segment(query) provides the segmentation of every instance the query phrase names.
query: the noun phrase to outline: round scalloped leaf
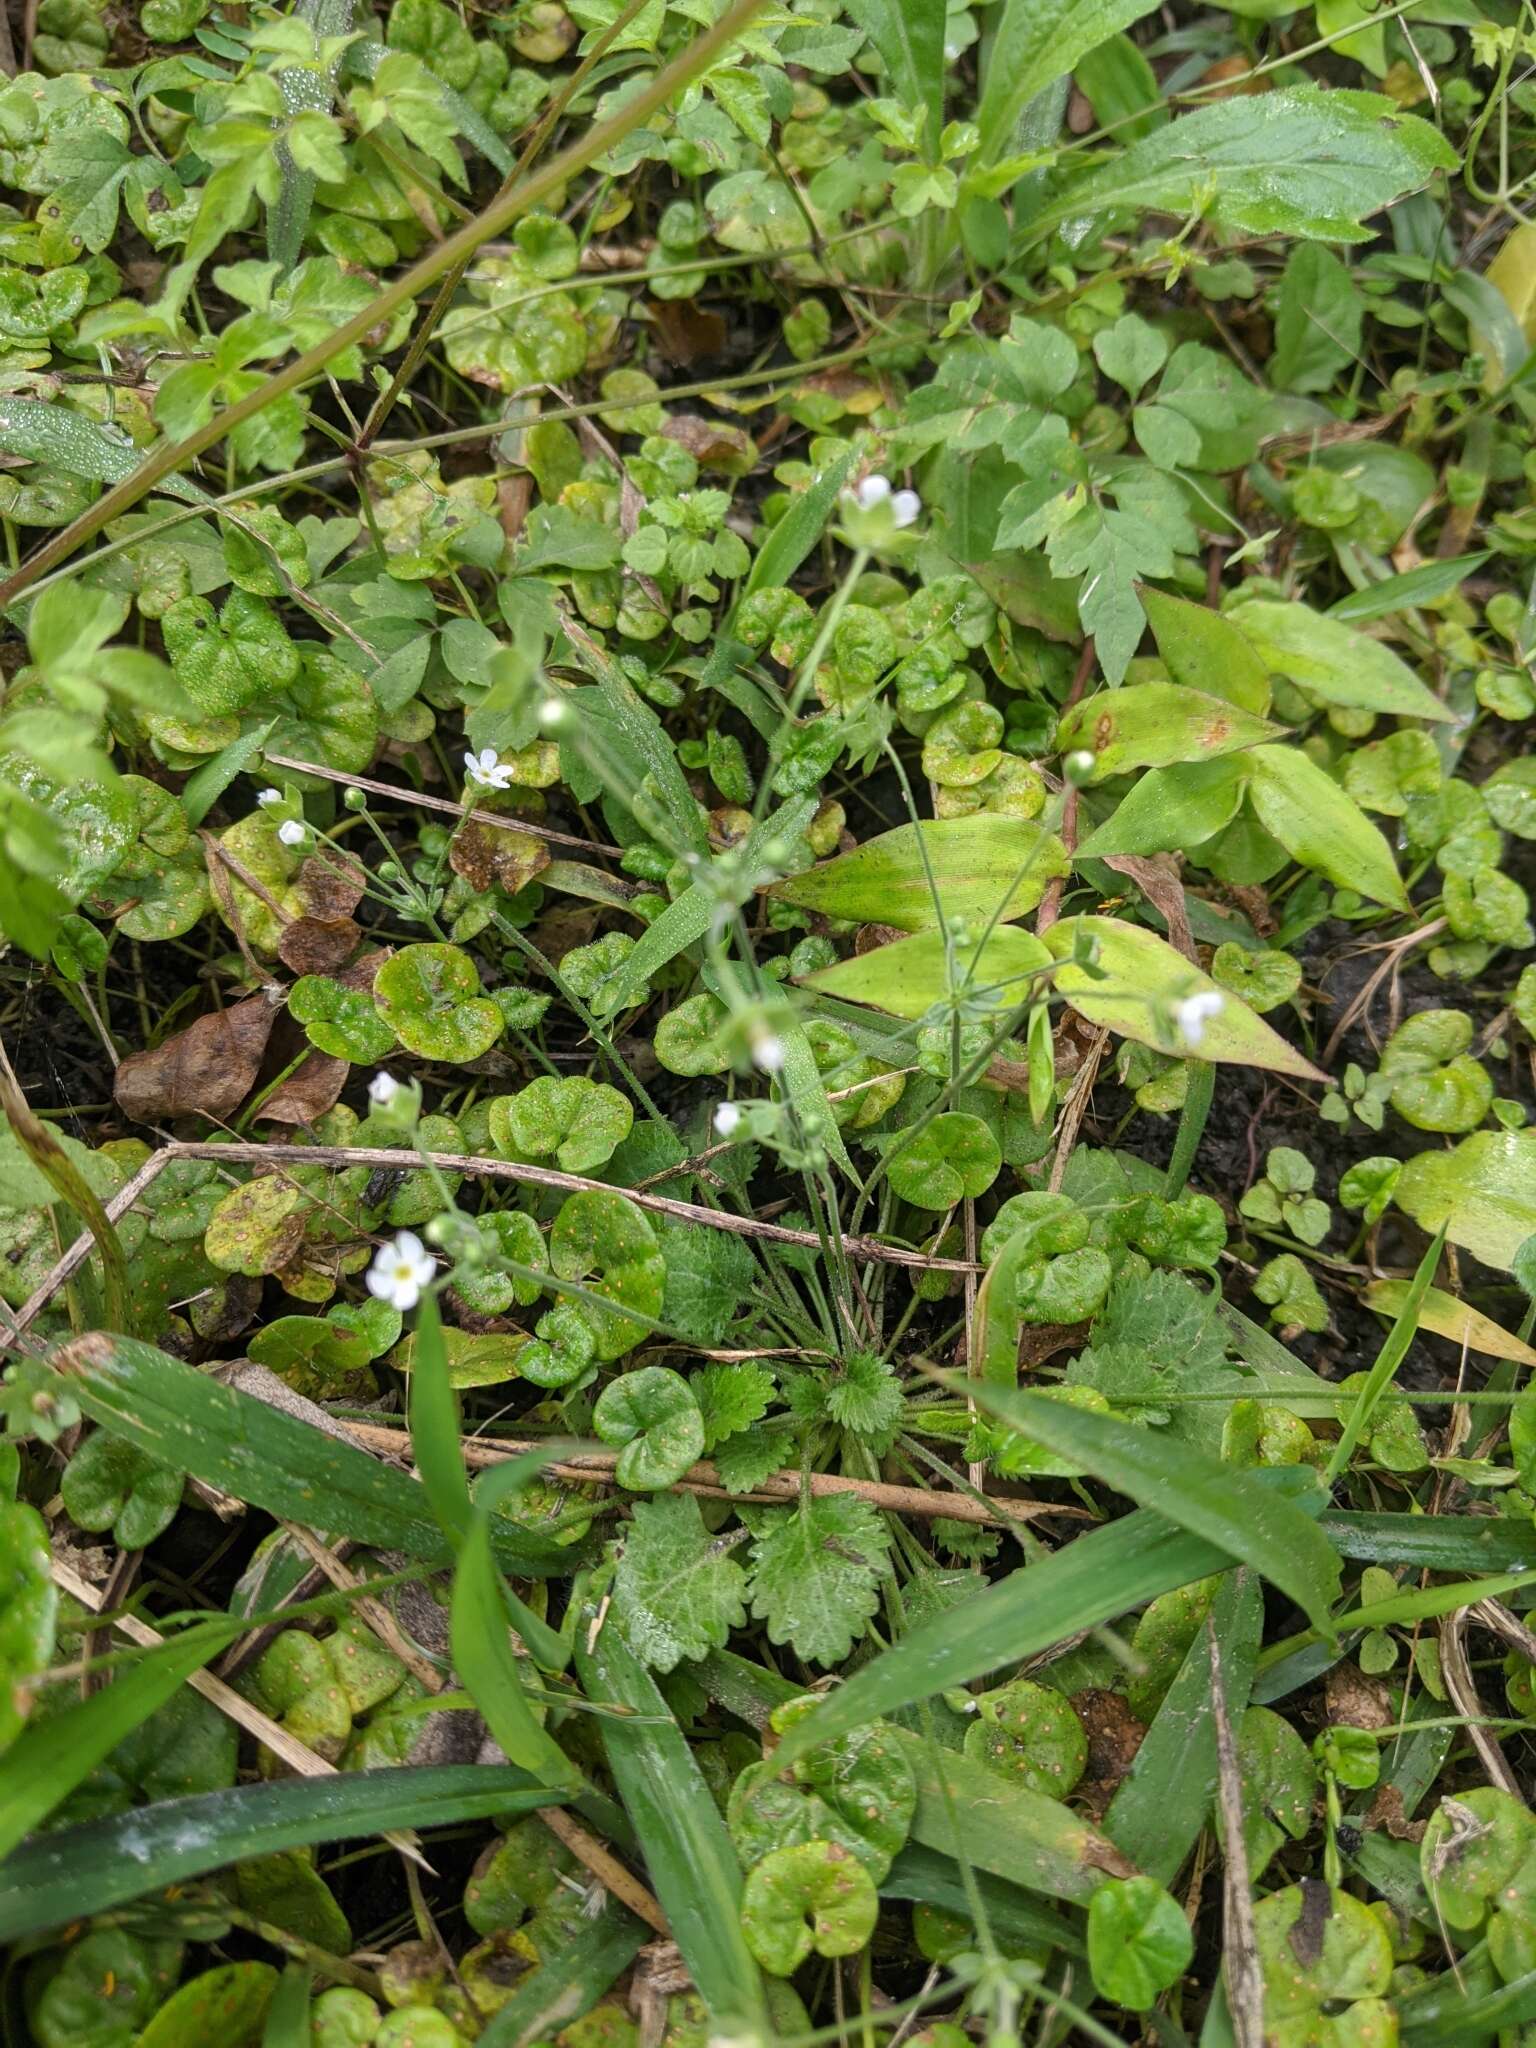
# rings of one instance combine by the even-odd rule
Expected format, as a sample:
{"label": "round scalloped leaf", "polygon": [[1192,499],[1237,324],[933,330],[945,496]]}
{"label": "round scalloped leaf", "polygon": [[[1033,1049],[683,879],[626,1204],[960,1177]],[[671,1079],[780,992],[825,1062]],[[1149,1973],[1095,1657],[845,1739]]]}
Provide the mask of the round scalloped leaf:
{"label": "round scalloped leaf", "polygon": [[[479,1266],[461,1265],[454,1277],[454,1292],[474,1314],[501,1315],[514,1305],[529,1306],[537,1299],[544,1285],[540,1279],[499,1271],[494,1262]],[[544,1241],[536,1221],[523,1211],[511,1210],[481,1214],[476,1220],[478,1231],[506,1261],[542,1275],[548,1268]]]}
{"label": "round scalloped leaf", "polygon": [[109,1530],[122,1550],[141,1550],[171,1526],[181,1502],[185,1475],[122,1439],[98,1430],[76,1449],[61,1479],[60,1492],[67,1513],[80,1528],[97,1534]]}
{"label": "round scalloped leaf", "polygon": [[624,1096],[611,1086],[579,1076],[564,1078],[544,1074],[513,1096],[497,1098],[490,1107],[490,1130],[497,1149],[510,1158],[530,1160],[553,1155],[564,1171],[586,1175],[607,1162],[633,1126],[633,1110]]}
{"label": "round scalloped leaf", "polygon": [[257,1277],[275,1272],[293,1256],[302,1239],[308,1196],[285,1175],[268,1175],[234,1188],[222,1197],[208,1222],[204,1239],[204,1255],[217,1270]]}
{"label": "round scalloped leaf", "polygon": [[177,679],[200,710],[215,717],[236,713],[264,696],[289,686],[300,672],[300,655],[267,602],[251,593],[235,589],[217,614],[206,597],[187,597],[172,605],[161,620],[162,633]]}
{"label": "round scalloped leaf", "polygon": [[28,2018],[38,2048],[82,2048],[82,2044],[106,2043],[111,2048],[125,2048],[137,2038],[137,2030],[161,2006],[177,1982],[183,1950],[179,1940],[149,1940],[118,1928],[97,1926],[58,1954],[45,1954],[34,1963],[27,1996]]}
{"label": "round scalloped leaf", "polygon": [[479,976],[471,957],[460,948],[439,942],[405,946],[378,968],[373,989],[383,1015],[407,1049],[424,1057],[459,1064],[482,1056],[496,1041],[504,1027],[498,1005],[482,995]]}
{"label": "round scalloped leaf", "polygon": [[368,2048],[375,2039],[380,2017],[379,2006],[364,1993],[349,1986],[335,1986],[321,1993],[309,2006],[310,2048]]}
{"label": "round scalloped leaf", "polygon": [[1088,1958],[1094,1984],[1100,1995],[1133,2011],[1147,2011],[1159,1994],[1174,1984],[1186,1968],[1193,1953],[1193,1934],[1183,1912],[1163,1886],[1145,1875],[1108,1880],[1091,1895],[1088,1908]]}
{"label": "round scalloped leaf", "polygon": [[[771,1756],[742,1770],[732,1787],[728,1804],[728,1824],[744,1863],[752,1864],[775,1848],[815,1840],[835,1841],[855,1855],[879,1884],[908,1837],[917,1799],[916,1779],[888,1724],[878,1722],[815,1748],[783,1774]],[[820,1702],[816,1695],[803,1695],[774,1709],[770,1724],[779,1735],[809,1715]]]}
{"label": "round scalloped leaf", "polygon": [[1424,1886],[1442,1919],[1455,1930],[1470,1931],[1479,1927],[1491,1902],[1510,1881],[1536,1845],[1536,1824],[1523,1804],[1502,1790],[1484,1786],[1443,1798],[1428,1823],[1420,1847],[1420,1871]]}
{"label": "round scalloped leaf", "polygon": [[829,1957],[853,1955],[863,1948],[875,1928],[879,1902],[874,1883],[860,1862],[835,1842],[810,1842],[773,1850],[749,1872],[742,1895],[741,1923],[748,1946],[762,1967],[779,1978],[791,1976],[813,1952]]}
{"label": "round scalloped leaf", "polygon": [[330,977],[318,974],[300,975],[289,992],[288,1011],[304,1027],[310,1043],[323,1053],[358,1063],[372,1063],[383,1059],[396,1047],[396,1032],[381,1014],[370,991],[351,988]]}
{"label": "round scalloped leaf", "polygon": [[594,1336],[597,1359],[607,1362],[618,1358],[646,1334],[648,1324],[634,1320],[637,1315],[653,1321],[660,1315],[667,1273],[654,1230],[641,1210],[620,1193],[593,1189],[574,1194],[564,1202],[550,1235],[550,1265],[557,1277],[579,1283],[615,1306],[610,1310],[586,1299],[578,1305]]}
{"label": "round scalloped leaf", "polygon": [[962,1112],[946,1112],[935,1117],[908,1145],[898,1136],[888,1172],[893,1191],[915,1206],[936,1211],[948,1210],[965,1197],[976,1197],[986,1192],[1002,1166],[1000,1143],[981,1118]]}
{"label": "round scalloped leaf", "polygon": [[[369,684],[354,668],[319,647],[302,646],[300,671],[289,687],[287,697],[265,746],[269,752],[328,766],[342,773],[361,773],[371,762],[379,740],[379,712]],[[300,788],[320,788],[322,779],[287,770]]]}
{"label": "round scalloped leaf", "polygon": [[722,1073],[731,1065],[731,1053],[722,1041],[721,1028],[729,1015],[724,1004],[706,992],[701,992],[671,1010],[657,1025],[653,1046],[659,1065],[675,1075],[691,1078]]}
{"label": "round scalloped leaf", "polygon": [[22,1502],[0,1503],[0,1641],[0,1754],[15,1740],[31,1711],[32,1699],[27,1682],[48,1667],[53,1655],[58,1596],[52,1578],[47,1528],[36,1511]]}
{"label": "round scalloped leaf", "polygon": [[963,1747],[967,1756],[1014,1779],[1028,1790],[1062,1799],[1076,1787],[1087,1765],[1087,1737],[1081,1721],[1067,1699],[1055,1690],[1023,1679],[977,1697],[977,1719],[967,1728]]}
{"label": "round scalloped leaf", "polygon": [[577,1382],[588,1372],[597,1357],[597,1342],[590,1322],[576,1303],[561,1302],[537,1321],[537,1339],[526,1346],[518,1360],[519,1374],[533,1384],[549,1389],[559,1389]]}
{"label": "round scalloped leaf", "polygon": [[669,1368],[651,1366],[629,1372],[607,1385],[593,1410],[593,1427],[602,1442],[621,1447],[614,1471],[619,1483],[633,1490],[653,1491],[674,1484],[704,1452],[703,1418],[689,1383]]}
{"label": "round scalloped leaf", "polygon": [[[1254,1939],[1263,1968],[1265,2019],[1272,2025],[1306,2020],[1321,2028],[1325,2009],[1345,2002],[1378,2001],[1387,1991],[1393,1967],[1391,1943],[1383,1922],[1363,1901],[1311,1879],[1273,1893],[1254,1908]],[[1313,1931],[1310,1892],[1326,1892],[1320,1935]],[[1348,2038],[1362,2041],[1370,2037],[1362,2032]],[[1384,2031],[1377,2037],[1385,2041],[1393,2037]],[[1320,2032],[1303,2038],[1322,2039]],[[1305,1931],[1298,1925],[1306,1914]]]}
{"label": "round scalloped leaf", "polygon": [[263,1962],[243,1962],[223,1965],[202,1973],[178,1989],[139,2036],[134,2048],[258,2048],[268,2007],[278,1982],[278,1970]]}
{"label": "round scalloped leaf", "polygon": [[337,1760],[351,1733],[353,1713],[325,1646],[296,1627],[282,1631],[240,1682],[238,1689],[329,1762]]}

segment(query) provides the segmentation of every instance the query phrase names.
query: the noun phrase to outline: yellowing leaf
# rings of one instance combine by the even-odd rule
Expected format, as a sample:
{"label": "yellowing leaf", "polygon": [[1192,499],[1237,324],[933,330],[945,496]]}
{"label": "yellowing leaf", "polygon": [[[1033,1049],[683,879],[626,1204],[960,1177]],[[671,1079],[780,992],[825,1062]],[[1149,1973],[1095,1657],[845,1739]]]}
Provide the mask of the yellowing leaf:
{"label": "yellowing leaf", "polygon": [[819,992],[868,1005],[897,1016],[915,1020],[949,993],[965,991],[973,997],[1007,1007],[1028,999],[1032,976],[1050,965],[1052,955],[1041,940],[1013,925],[997,925],[980,946],[949,945],[940,931],[920,932],[806,976],[804,985]]}
{"label": "yellowing leaf", "polygon": [[1039,904],[1048,881],[1067,872],[1068,860],[1060,838],[1030,822],[984,813],[900,827],[811,869],[771,885],[768,894],[831,917],[887,924],[908,931],[924,930],[952,918],[1017,920]]}
{"label": "yellowing leaf", "polygon": [[[1241,1001],[1221,990],[1168,943],[1143,927],[1098,915],[1061,919],[1043,936],[1050,951],[1061,963],[1052,985],[1089,1021],[1169,1055],[1253,1066],[1314,1080],[1327,1078]],[[1220,1007],[1201,1018],[1197,1045],[1184,1036],[1172,1011],[1187,999],[1201,994],[1220,997]],[[1074,962],[1071,956],[1080,939],[1092,939],[1097,952],[1093,969]]]}
{"label": "yellowing leaf", "polygon": [[1448,1239],[1493,1267],[1508,1271],[1521,1242],[1536,1232],[1536,1131],[1478,1132],[1448,1151],[1421,1152],[1404,1163],[1394,1190],[1394,1201],[1422,1228],[1433,1233],[1444,1224]]}
{"label": "yellowing leaf", "polygon": [[[1430,1287],[1426,1292],[1417,1315],[1418,1326],[1484,1355],[1502,1358],[1526,1365],[1536,1365],[1536,1350],[1473,1308],[1441,1290]],[[1396,1318],[1408,1296],[1410,1283],[1397,1280],[1378,1280],[1368,1285],[1363,1296],[1366,1306],[1384,1315]]]}
{"label": "yellowing leaf", "polygon": [[1089,782],[1097,782],[1135,768],[1168,766],[1217,758],[1279,736],[1283,728],[1217,697],[1174,684],[1146,683],[1106,691],[1077,706],[1060,721],[1056,745],[1062,754],[1084,747],[1096,758]]}

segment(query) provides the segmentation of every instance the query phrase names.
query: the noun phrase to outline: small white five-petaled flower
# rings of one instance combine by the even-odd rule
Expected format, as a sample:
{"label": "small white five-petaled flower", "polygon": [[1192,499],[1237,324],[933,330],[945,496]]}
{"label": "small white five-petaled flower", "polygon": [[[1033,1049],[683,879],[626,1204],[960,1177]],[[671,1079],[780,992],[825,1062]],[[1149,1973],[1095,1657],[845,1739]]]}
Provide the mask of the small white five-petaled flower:
{"label": "small white five-petaled flower", "polygon": [[785,1060],[785,1050],[782,1040],[772,1032],[765,1032],[751,1039],[751,1057],[754,1064],[763,1072],[772,1074],[782,1070]]}
{"label": "small white five-petaled flower", "polygon": [[308,837],[308,828],[303,822],[296,820],[285,820],[278,826],[277,835],[282,843],[289,846],[298,846],[304,844]]}
{"label": "small white five-petaled flower", "polygon": [[414,1232],[402,1231],[378,1250],[366,1276],[368,1291],[402,1312],[418,1304],[422,1289],[433,1277],[435,1266],[421,1239]]}
{"label": "small white five-petaled flower", "polygon": [[467,779],[480,786],[500,790],[506,790],[511,784],[511,770],[501,763],[494,748],[486,747],[478,753],[466,752],[464,758]]}
{"label": "small white five-petaled flower", "polygon": [[284,799],[281,791],[274,787],[267,787],[259,792],[256,799],[257,805],[262,808],[269,808],[282,803]]}
{"label": "small white five-petaled flower", "polygon": [[909,490],[893,491],[889,479],[881,474],[871,474],[860,481],[853,494],[860,509],[867,512],[884,503],[889,503],[893,523],[898,529],[911,525],[918,517],[921,510],[921,502],[916,492]]}
{"label": "small white five-petaled flower", "polygon": [[716,1132],[723,1138],[729,1138],[740,1124],[742,1114],[738,1106],[731,1102],[724,1102],[716,1109],[713,1121]]}
{"label": "small white five-petaled flower", "polygon": [[1187,997],[1175,1006],[1175,1022],[1184,1041],[1190,1048],[1199,1045],[1205,1036],[1206,1020],[1220,1012],[1224,1004],[1224,997],[1216,990],[1207,990]]}
{"label": "small white five-petaled flower", "polygon": [[381,1070],[371,1081],[368,1088],[369,1100],[380,1106],[388,1106],[400,1092],[400,1084],[389,1072]]}

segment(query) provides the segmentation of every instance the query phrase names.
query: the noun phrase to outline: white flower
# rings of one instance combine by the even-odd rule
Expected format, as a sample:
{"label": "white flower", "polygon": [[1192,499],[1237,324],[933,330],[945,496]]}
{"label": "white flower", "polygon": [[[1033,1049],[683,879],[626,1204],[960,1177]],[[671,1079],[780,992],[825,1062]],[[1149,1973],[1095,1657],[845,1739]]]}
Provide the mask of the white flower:
{"label": "white flower", "polygon": [[400,1091],[401,1084],[386,1071],[381,1070],[371,1081],[368,1088],[369,1099],[377,1105],[386,1106],[393,1102]]}
{"label": "white flower", "polygon": [[299,820],[286,820],[278,826],[277,837],[285,845],[296,847],[305,843],[309,835],[307,826]]}
{"label": "white flower", "polygon": [[511,769],[502,765],[494,748],[486,747],[477,754],[466,751],[464,758],[467,779],[474,784],[491,789],[506,790],[511,784]]}
{"label": "white flower", "polygon": [[282,792],[274,787],[268,787],[257,793],[256,802],[259,807],[266,808],[281,804],[284,800]]}
{"label": "white flower", "polygon": [[868,511],[892,497],[892,487],[885,475],[873,474],[864,478],[857,486],[854,495],[860,509]]}
{"label": "white flower", "polygon": [[741,1123],[741,1111],[735,1103],[725,1101],[716,1109],[713,1120],[715,1130],[721,1137],[729,1138]]}
{"label": "white flower", "polygon": [[433,1277],[435,1266],[421,1239],[414,1232],[402,1231],[378,1250],[366,1276],[366,1284],[371,1294],[390,1303],[397,1310],[407,1310],[418,1304],[423,1286]]}
{"label": "white flower", "polygon": [[567,717],[567,706],[560,697],[550,697],[542,703],[539,710],[539,723],[544,730],[553,730],[563,725]]}
{"label": "white flower", "polygon": [[909,526],[920,516],[921,502],[917,492],[910,490],[900,490],[891,497],[890,506],[894,525],[899,529]]}
{"label": "white flower", "polygon": [[785,1058],[785,1050],[782,1040],[774,1033],[764,1032],[752,1038],[751,1055],[754,1064],[765,1073],[776,1073],[783,1069]]}
{"label": "white flower", "polygon": [[1175,1022],[1185,1043],[1191,1047],[1199,1045],[1205,1036],[1205,1020],[1220,1012],[1224,1005],[1223,995],[1213,989],[1194,994],[1178,1003],[1175,1008]]}

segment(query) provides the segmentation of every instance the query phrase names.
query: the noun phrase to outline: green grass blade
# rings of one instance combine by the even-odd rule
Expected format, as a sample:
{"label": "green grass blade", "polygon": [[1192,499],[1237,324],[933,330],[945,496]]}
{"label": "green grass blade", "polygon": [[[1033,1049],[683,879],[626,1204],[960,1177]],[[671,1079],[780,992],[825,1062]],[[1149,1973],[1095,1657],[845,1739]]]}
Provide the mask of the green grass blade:
{"label": "green grass blade", "polygon": [[423,1298],[418,1313],[409,1386],[409,1424],[413,1457],[426,1497],[447,1540],[457,1548],[468,1534],[471,1518],[470,1494],[460,1439],[459,1407],[450,1380],[439,1309],[434,1296]]}
{"label": "green grass blade", "polygon": [[[447,1563],[453,1554],[421,1484],[357,1448],[184,1365],[144,1342],[95,1334],[59,1346],[50,1358],[82,1410],[110,1432],[230,1495],[279,1517],[431,1563]],[[497,1553],[523,1573],[542,1576],[554,1567],[530,1560],[513,1532],[497,1531]]]}
{"label": "green grass blade", "polygon": [[260,2048],[312,2048],[309,2006],[313,1983],[313,1972],[309,1966],[293,1963],[284,1970],[268,2009]]}
{"label": "green grass blade", "polygon": [[1341,1558],[1314,1518],[1264,1485],[1257,1473],[1236,1471],[1192,1449],[1106,1415],[1073,1408],[1037,1393],[1007,1391],[988,1384],[946,1380],[963,1391],[968,1386],[978,1406],[1082,1467],[1109,1486],[1224,1551],[1229,1558],[1247,1563],[1290,1596],[1324,1635],[1332,1635],[1330,1608],[1339,1591]]}
{"label": "green grass blade", "polygon": [[492,1554],[487,1516],[478,1514],[461,1546],[451,1594],[450,1638],[454,1667],[506,1757],[547,1784],[575,1789],[581,1774],[536,1718],[513,1653],[499,1575]]}
{"label": "green grass blade", "polygon": [[611,1900],[597,1919],[584,1926],[547,1961],[527,1975],[479,2035],[479,2048],[528,2048],[557,2036],[596,2004],[632,1960],[650,1934],[644,1924]]}
{"label": "green grass blade", "polygon": [[1392,1328],[1387,1335],[1348,1416],[1324,1474],[1325,1481],[1331,1488],[1348,1466],[1349,1460],[1375,1409],[1402,1362],[1416,1334],[1420,1308],[1434,1278],[1445,1242],[1446,1226],[1442,1225],[1420,1262]]}
{"label": "green grass blade", "polygon": [[6,1857],[124,1739],[179,1690],[183,1683],[247,1626],[238,1618],[206,1623],[151,1651],[106,1688],[53,1716],[28,1726],[0,1763],[0,1858]]}
{"label": "green grass blade", "polygon": [[793,498],[783,517],[775,524],[754,559],[741,594],[750,595],[761,589],[786,585],[821,538],[839,494],[852,469],[855,455],[851,452],[833,461],[803,492]]}
{"label": "green grass blade", "polygon": [[812,1714],[786,1734],[777,1751],[785,1766],[817,1744],[950,1687],[961,1685],[1045,1649],[1076,1631],[1108,1620],[1163,1593],[1219,1569],[1231,1559],[1213,1544],[1176,1528],[1159,1515],[1143,1511],[1075,1540],[1043,1563],[1020,1568],[957,1607],[931,1617],[854,1674]]}
{"label": "green grass blade", "polygon": [[577,1614],[576,1667],[588,1699],[666,1724],[628,1727],[621,1719],[605,1718],[601,1724],[609,1768],[644,1854],[650,1879],[694,1983],[710,2012],[713,2034],[764,2044],[772,2039],[758,1966],[747,1949],[738,1916],[743,1874],[725,1823],[686,1740],[649,1672],[638,1662],[611,1620],[593,1634],[596,1610]]}
{"label": "green grass blade", "polygon": [[1337,1511],[1322,1516],[1322,1526],[1343,1557],[1353,1562],[1472,1574],[1536,1570],[1536,1528],[1508,1517],[1433,1516]]}
{"label": "green grass blade", "polygon": [[[166,1800],[44,1836],[19,1849],[0,1864],[0,1940],[11,1941],[196,1878],[239,1860],[322,1843],[493,1817],[511,1818],[557,1801],[559,1795],[513,1767],[470,1766],[399,1767],[237,1786],[233,1789]],[[111,1698],[118,1686],[95,1698]]]}
{"label": "green grass blade", "polygon": [[[1166,1886],[1171,1885],[1204,1826],[1217,1783],[1216,1743],[1210,1691],[1210,1633],[1199,1630],[1126,1776],[1114,1796],[1104,1820],[1106,1832],[1133,1863]],[[1219,1640],[1228,1708],[1235,1722],[1248,1705],[1262,1633],[1262,1600],[1256,1575],[1239,1569],[1225,1574],[1212,1611],[1212,1626]]]}

